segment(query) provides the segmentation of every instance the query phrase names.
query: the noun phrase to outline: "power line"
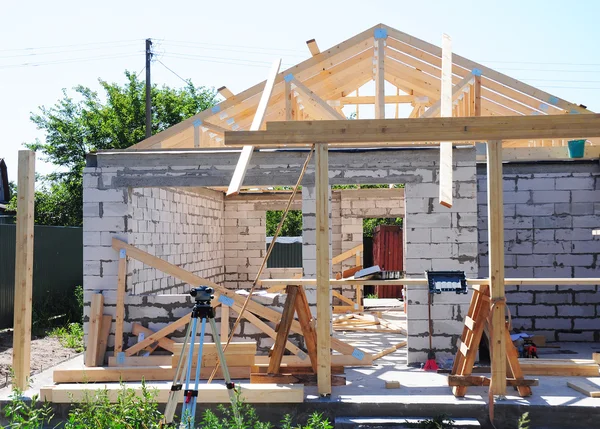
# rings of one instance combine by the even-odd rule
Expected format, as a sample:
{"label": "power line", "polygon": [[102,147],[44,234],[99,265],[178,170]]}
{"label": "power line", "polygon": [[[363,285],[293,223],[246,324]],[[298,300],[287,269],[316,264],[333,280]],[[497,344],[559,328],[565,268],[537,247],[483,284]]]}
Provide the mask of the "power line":
{"label": "power line", "polygon": [[44,52],[34,52],[16,55],[0,56],[0,59],[16,58],[23,57],[39,56],[61,54],[66,53],[87,51],[107,49],[123,48],[132,46],[135,42],[129,42],[122,44],[118,45],[100,46],[87,48],[67,50],[56,51]]}
{"label": "power line", "polygon": [[111,41],[99,42],[95,42],[79,44],[59,45],[39,47],[32,47],[18,48],[4,49],[0,50],[0,52],[20,51],[27,50],[57,49],[60,48],[75,47],[96,45],[105,44],[103,45],[109,44],[129,42],[133,42],[138,41],[143,39],[128,39],[130,40]]}
{"label": "power line", "polygon": [[190,84],[190,80],[187,80],[183,78],[178,74],[170,68],[164,64],[161,60],[157,59],[156,61],[166,68],[166,69],[172,73],[184,82],[189,85]]}
{"label": "power line", "polygon": [[[213,46],[218,47],[227,47],[247,49],[252,49],[263,50],[273,52],[273,51],[284,52],[288,52],[305,53],[305,51],[296,49],[274,48],[266,48],[254,46],[238,45],[221,44],[213,43],[208,43],[188,41],[181,41],[165,39],[158,39],[162,42],[170,44],[181,44],[201,46],[207,46],[206,50]],[[217,47],[213,49],[218,49]]]}
{"label": "power line", "polygon": [[53,60],[38,62],[24,63],[16,64],[0,65],[0,69],[6,69],[26,67],[35,67],[49,65],[65,64],[72,63],[92,61],[107,59],[125,58],[128,57],[136,56],[142,51],[137,51],[135,52],[118,54],[114,55],[103,55],[91,57],[70,58],[66,59]]}

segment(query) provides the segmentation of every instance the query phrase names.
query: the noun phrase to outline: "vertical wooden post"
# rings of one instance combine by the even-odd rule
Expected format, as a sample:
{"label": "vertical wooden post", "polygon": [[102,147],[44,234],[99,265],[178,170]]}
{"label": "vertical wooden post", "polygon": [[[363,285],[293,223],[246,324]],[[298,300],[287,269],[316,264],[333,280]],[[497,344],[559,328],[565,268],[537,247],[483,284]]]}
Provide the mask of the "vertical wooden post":
{"label": "vertical wooden post", "polygon": [[329,209],[328,152],[328,144],[317,144],[315,152],[316,211],[316,248],[317,312],[317,339],[318,361],[318,391],[320,395],[331,395],[331,339],[330,335],[331,315],[330,282],[329,227]]}
{"label": "vertical wooden post", "polygon": [[487,146],[487,182],[489,265],[490,290],[493,309],[492,314],[491,362],[492,378],[492,393],[496,395],[506,395],[506,350],[505,327],[504,244],[503,182],[502,161],[502,141],[488,141]]}
{"label": "vertical wooden post", "polygon": [[375,85],[376,89],[375,94],[375,119],[385,119],[385,89],[384,91],[385,84],[384,69],[385,47],[385,37],[377,37],[376,35],[375,42],[376,56],[375,79]]}
{"label": "vertical wooden post", "polygon": [[102,294],[98,293],[93,295],[92,296],[90,310],[88,333],[88,339],[85,353],[84,364],[88,367],[94,367],[98,366],[97,357],[98,359],[98,353],[99,341],[101,334],[102,321],[103,317],[104,298]]}
{"label": "vertical wooden post", "polygon": [[475,100],[474,101],[474,112],[473,116],[481,116],[481,74],[479,73],[475,75],[475,79],[473,87]]}
{"label": "vertical wooden post", "polygon": [[20,390],[27,390],[28,386],[27,380],[30,370],[32,299],[33,257],[34,231],[34,201],[35,169],[35,152],[27,150],[20,150],[18,156],[18,187],[16,237],[15,281],[14,308],[13,357],[14,383]]}
{"label": "vertical wooden post", "polygon": [[285,105],[285,120],[288,121],[293,120],[293,113],[292,104],[293,94],[291,88],[291,82],[289,81],[285,81],[284,83]]}
{"label": "vertical wooden post", "polygon": [[127,259],[125,249],[121,249],[118,269],[118,276],[116,312],[115,323],[115,337],[114,354],[116,357],[118,353],[122,351],[123,341],[123,331],[125,307],[124,303],[126,291],[126,281]]}
{"label": "vertical wooden post", "polygon": [[226,341],[229,337],[229,317],[230,312],[229,309],[230,307],[222,303],[221,308],[221,316],[220,335],[222,340]]}

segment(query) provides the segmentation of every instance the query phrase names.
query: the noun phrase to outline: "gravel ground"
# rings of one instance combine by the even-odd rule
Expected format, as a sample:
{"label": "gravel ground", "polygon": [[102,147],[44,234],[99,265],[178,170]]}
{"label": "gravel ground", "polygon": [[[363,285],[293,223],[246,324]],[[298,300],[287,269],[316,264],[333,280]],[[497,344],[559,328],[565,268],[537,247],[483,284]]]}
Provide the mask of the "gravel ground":
{"label": "gravel ground", "polygon": [[[69,358],[78,354],[74,350],[63,347],[57,339],[48,336],[42,337],[33,337],[31,344],[31,375],[36,374]],[[12,330],[0,331],[0,389],[10,383],[10,376],[12,364],[13,340]]]}

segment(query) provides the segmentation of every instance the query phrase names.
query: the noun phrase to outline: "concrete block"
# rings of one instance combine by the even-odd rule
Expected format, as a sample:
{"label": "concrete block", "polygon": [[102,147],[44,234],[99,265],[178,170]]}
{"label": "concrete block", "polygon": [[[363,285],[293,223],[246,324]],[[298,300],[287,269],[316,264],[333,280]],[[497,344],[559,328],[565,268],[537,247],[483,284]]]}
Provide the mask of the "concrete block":
{"label": "concrete block", "polygon": [[580,333],[570,332],[559,332],[557,333],[559,341],[578,342],[589,342],[594,341],[594,332],[588,331],[578,332]]}
{"label": "concrete block", "polygon": [[546,191],[542,190],[538,190],[532,193],[532,198],[534,203],[562,203],[569,202],[570,198],[570,191],[562,191],[552,190]]}
{"label": "concrete block", "polygon": [[83,203],[104,202],[120,202],[127,203],[127,191],[123,189],[112,189],[102,190],[91,188],[84,188],[83,197]]}
{"label": "concrete block", "polygon": [[594,202],[581,202],[579,203],[561,203],[555,204],[555,213],[558,215],[565,214],[569,214],[574,216],[579,215],[594,215]]}
{"label": "concrete block", "polygon": [[572,251],[572,247],[569,242],[561,241],[538,241],[533,244],[533,253],[538,254],[558,254],[569,253]]}
{"label": "concrete block", "polygon": [[551,254],[539,255],[540,254],[522,255],[520,254],[516,256],[516,266],[537,267],[545,266],[546,267],[550,267],[554,265],[555,255]]}
{"label": "concrete block", "polygon": [[511,304],[532,304],[534,301],[534,297],[533,293],[527,292],[519,292],[515,293],[511,293],[506,295],[507,302]]}
{"label": "concrete block", "polygon": [[536,229],[532,231],[522,230],[518,230],[518,240],[530,240],[534,239],[536,241],[555,241],[555,230],[549,229]]}
{"label": "concrete block", "polygon": [[598,277],[599,271],[598,267],[596,266],[593,266],[589,267],[574,267],[574,277],[584,277],[588,278],[593,277]]}
{"label": "concrete block", "polygon": [[515,204],[515,212],[517,216],[550,216],[555,214],[555,204],[545,204],[540,203],[536,204]]}
{"label": "concrete block", "polygon": [[535,329],[572,329],[572,319],[554,318],[535,318]]}
{"label": "concrete block", "polygon": [[535,304],[569,304],[573,303],[573,297],[572,293],[568,292],[536,292],[535,295]]}
{"label": "concrete block", "polygon": [[584,215],[582,216],[573,216],[572,220],[572,224],[573,228],[585,228],[587,227],[592,228],[596,228],[598,225],[598,215]]}
{"label": "concrete block", "polygon": [[534,316],[537,317],[552,316],[556,316],[556,307],[547,305],[519,305],[517,308],[517,315],[520,317]]}
{"label": "concrete block", "polygon": [[[600,304],[600,291],[592,292],[587,292],[581,291],[574,294],[575,298],[575,304]],[[597,325],[600,330],[600,322],[596,321]]]}
{"label": "concrete block", "polygon": [[531,330],[533,327],[533,320],[535,320],[536,319],[528,318],[512,318],[512,326],[515,328],[522,330]]}
{"label": "concrete block", "polygon": [[505,190],[503,194],[504,198],[504,204],[524,204],[532,202],[531,191],[521,191],[513,192]]}
{"label": "concrete block", "polygon": [[571,191],[571,202],[575,203],[582,202],[600,202],[600,189],[595,190],[575,190]]}
{"label": "concrete block", "polygon": [[559,265],[563,266],[563,265],[568,267],[575,266],[584,266],[582,267],[590,266],[594,263],[595,259],[594,255],[588,254],[573,255],[571,254],[557,254],[556,257],[556,261]]}
{"label": "concrete block", "polygon": [[517,189],[520,191],[526,190],[541,191],[547,190],[551,191],[555,190],[555,179],[551,177],[531,178],[523,178],[519,177],[517,181]]}
{"label": "concrete block", "polygon": [[569,267],[534,267],[534,276],[537,278],[567,278],[572,277],[572,269]]}
{"label": "concrete block", "polygon": [[588,253],[593,254],[600,253],[600,240],[592,240],[588,241],[572,241],[572,248],[571,253]]}
{"label": "concrete block", "polygon": [[596,331],[600,330],[600,325],[597,318],[583,319],[577,318],[573,320],[573,329],[576,330],[596,330]]}
{"label": "concrete block", "polygon": [[592,236],[592,226],[587,228],[560,229],[555,231],[555,240],[576,241],[589,241]]}
{"label": "concrete block", "polygon": [[534,228],[551,228],[555,229],[562,228],[570,228],[576,226],[580,226],[574,224],[574,218],[582,218],[577,216],[573,217],[569,215],[562,215],[560,216],[555,216],[537,217],[533,218],[533,224]]}
{"label": "concrete block", "polygon": [[571,316],[580,317],[591,317],[595,316],[595,305],[562,305],[557,307],[559,317],[567,317]]}
{"label": "concrete block", "polygon": [[170,319],[169,313],[165,308],[148,306],[127,306],[127,315],[126,320],[133,321],[145,319],[150,319],[150,320],[162,318],[166,319]]}
{"label": "concrete block", "polygon": [[594,177],[589,176],[587,177],[568,177],[556,179],[555,186],[557,190],[594,190]]}

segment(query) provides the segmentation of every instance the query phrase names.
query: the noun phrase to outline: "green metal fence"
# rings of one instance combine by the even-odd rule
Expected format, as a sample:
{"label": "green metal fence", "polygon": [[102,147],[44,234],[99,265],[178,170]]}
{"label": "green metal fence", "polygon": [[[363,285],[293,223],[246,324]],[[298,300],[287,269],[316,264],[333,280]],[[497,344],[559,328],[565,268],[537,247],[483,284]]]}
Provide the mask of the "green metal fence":
{"label": "green metal fence", "polygon": [[[82,228],[42,226],[35,226],[34,235],[33,305],[34,319],[45,319],[68,312],[73,301],[75,286],[83,284],[83,251]],[[13,323],[15,258],[16,225],[0,224],[0,329],[12,327]]]}
{"label": "green metal fence", "polygon": [[[267,262],[267,268],[287,268],[302,267],[302,241],[301,237],[279,237]],[[266,249],[268,250],[269,245],[273,237],[267,237]]]}

